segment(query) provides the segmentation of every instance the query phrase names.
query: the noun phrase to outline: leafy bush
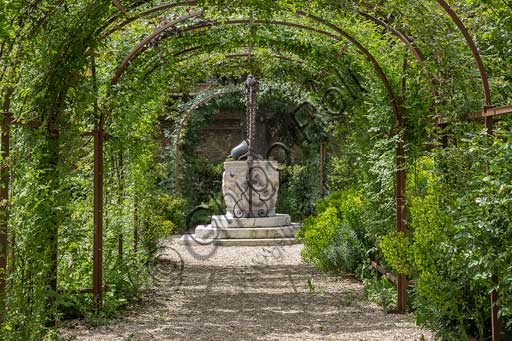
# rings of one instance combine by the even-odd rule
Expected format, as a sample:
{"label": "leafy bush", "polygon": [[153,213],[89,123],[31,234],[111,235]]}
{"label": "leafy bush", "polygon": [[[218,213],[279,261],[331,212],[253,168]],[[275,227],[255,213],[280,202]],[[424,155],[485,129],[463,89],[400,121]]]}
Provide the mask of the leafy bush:
{"label": "leafy bush", "polygon": [[414,256],[411,254],[410,241],[408,237],[402,232],[393,231],[380,238],[379,246],[387,263],[391,264],[392,268],[396,270],[397,273],[407,274],[411,273],[412,264]]}
{"label": "leafy bush", "polygon": [[185,227],[185,216],[184,212],[186,208],[186,201],[182,198],[178,196],[174,197],[168,194],[159,194],[161,195],[150,203],[150,215],[148,215],[144,230],[143,231],[143,239],[147,248],[152,249],[156,248],[156,245],[161,238],[166,237],[175,232],[181,230]]}
{"label": "leafy bush", "polygon": [[277,208],[280,212],[285,212],[291,215],[293,220],[300,220],[312,214],[314,210],[314,202],[319,197],[318,182],[318,175],[310,168],[315,166],[307,163],[299,165],[293,165],[280,170],[280,180],[285,180],[280,183]]}
{"label": "leafy bush", "polygon": [[383,307],[386,312],[390,312],[395,311],[397,307],[396,294],[396,290],[394,286],[387,278],[376,273],[370,265],[366,264],[361,267],[362,271],[358,274],[360,278],[362,278],[365,293],[369,300]]}
{"label": "leafy bush", "polygon": [[381,238],[380,247],[386,261],[394,271],[406,273],[416,281],[413,306],[416,310],[418,322],[436,331],[440,337],[448,339],[466,339],[470,337],[486,338],[490,336],[490,303],[489,294],[493,287],[491,276],[495,273],[501,281],[498,291],[501,297],[499,304],[500,316],[510,329],[510,262],[512,258],[512,248],[510,227],[511,197],[508,183],[512,182],[510,163],[504,161],[512,159],[512,150],[508,134],[505,140],[503,135],[490,141],[488,137],[476,135],[460,144],[432,155],[438,158],[428,157],[418,160],[415,176],[409,179],[409,227],[408,236],[392,233]]}
{"label": "leafy bush", "polygon": [[317,207],[318,215],[305,219],[303,229],[299,232],[298,237],[302,238],[305,244],[302,255],[305,261],[312,263],[324,270],[334,271],[355,272],[357,268],[365,256],[365,252],[363,240],[364,232],[360,218],[363,206],[360,196],[352,190],[332,193],[329,197],[318,202]]}
{"label": "leafy bush", "polygon": [[183,167],[183,179],[180,187],[184,197],[191,206],[195,206],[207,203],[212,199],[212,192],[217,193],[222,189],[222,179],[224,168],[223,163],[212,163],[202,159],[189,156]]}

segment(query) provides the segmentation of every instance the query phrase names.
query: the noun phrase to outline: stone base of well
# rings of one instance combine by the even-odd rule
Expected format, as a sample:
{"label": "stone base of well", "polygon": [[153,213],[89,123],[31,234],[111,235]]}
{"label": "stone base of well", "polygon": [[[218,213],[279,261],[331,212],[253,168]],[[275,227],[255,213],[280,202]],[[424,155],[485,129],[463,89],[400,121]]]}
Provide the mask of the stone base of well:
{"label": "stone base of well", "polygon": [[275,210],[278,196],[279,184],[278,161],[255,160],[253,161],[226,161],[224,164],[224,170],[222,182],[222,189],[228,217],[246,218],[253,217],[269,217],[277,215]]}
{"label": "stone base of well", "polygon": [[298,243],[293,235],[301,228],[301,224],[291,223],[289,215],[281,214],[275,215],[277,216],[260,218],[232,218],[225,216],[213,216],[211,224],[197,226],[194,234],[184,235],[178,242],[183,245],[202,245],[237,246],[263,246],[290,245]]}

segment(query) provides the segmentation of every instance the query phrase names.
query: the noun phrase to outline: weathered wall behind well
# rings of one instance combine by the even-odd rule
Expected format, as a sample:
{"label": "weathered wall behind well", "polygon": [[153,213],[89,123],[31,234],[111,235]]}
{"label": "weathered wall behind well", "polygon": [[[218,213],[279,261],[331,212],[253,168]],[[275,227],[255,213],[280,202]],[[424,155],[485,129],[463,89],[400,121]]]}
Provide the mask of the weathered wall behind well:
{"label": "weathered wall behind well", "polygon": [[200,142],[197,146],[195,152],[199,157],[215,163],[224,161],[230,153],[231,149],[242,141],[242,137],[241,114],[236,112],[222,112],[212,118],[207,128],[203,129],[199,132],[200,136]]}

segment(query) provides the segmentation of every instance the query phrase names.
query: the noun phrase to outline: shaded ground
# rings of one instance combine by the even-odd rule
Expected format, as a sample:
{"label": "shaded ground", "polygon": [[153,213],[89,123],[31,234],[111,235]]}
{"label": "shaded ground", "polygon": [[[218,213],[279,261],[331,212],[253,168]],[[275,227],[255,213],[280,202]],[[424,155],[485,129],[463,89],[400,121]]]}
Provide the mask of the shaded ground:
{"label": "shaded ground", "polygon": [[161,261],[156,277],[156,285],[144,295],[143,300],[130,308],[118,319],[105,326],[92,327],[82,320],[66,321],[61,328],[61,335],[65,338],[80,340],[418,340],[424,335],[429,340],[430,334],[416,327],[411,316],[385,314],[381,308],[365,299],[361,284],[353,279],[328,276],[317,272],[311,267],[303,264],[299,258],[302,245],[271,247],[191,247],[179,246],[170,239]]}

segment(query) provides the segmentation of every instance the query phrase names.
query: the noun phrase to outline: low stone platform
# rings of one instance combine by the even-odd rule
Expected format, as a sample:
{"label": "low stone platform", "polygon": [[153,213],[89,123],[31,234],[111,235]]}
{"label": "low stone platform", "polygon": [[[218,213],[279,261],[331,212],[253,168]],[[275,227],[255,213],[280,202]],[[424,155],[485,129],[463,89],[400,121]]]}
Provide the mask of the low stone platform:
{"label": "low stone platform", "polygon": [[179,245],[205,245],[228,246],[270,246],[291,245],[298,244],[298,241],[294,238],[282,238],[260,239],[208,239],[208,240],[196,238],[192,235],[188,234],[183,236],[179,241]]}
{"label": "low stone platform", "polygon": [[236,218],[229,215],[218,215],[212,216],[212,220],[211,225],[218,228],[232,228],[273,227],[277,227],[286,226],[291,224],[291,220],[289,215],[285,214],[277,214],[270,217],[246,218]]}
{"label": "low stone platform", "polygon": [[189,234],[182,237],[178,242],[183,245],[202,245],[237,246],[263,246],[290,245],[299,243],[294,238],[296,232],[301,228],[301,224],[291,223],[289,215],[281,214],[272,217],[258,218],[231,218],[227,216],[213,216],[211,224],[197,226],[193,235]]}

